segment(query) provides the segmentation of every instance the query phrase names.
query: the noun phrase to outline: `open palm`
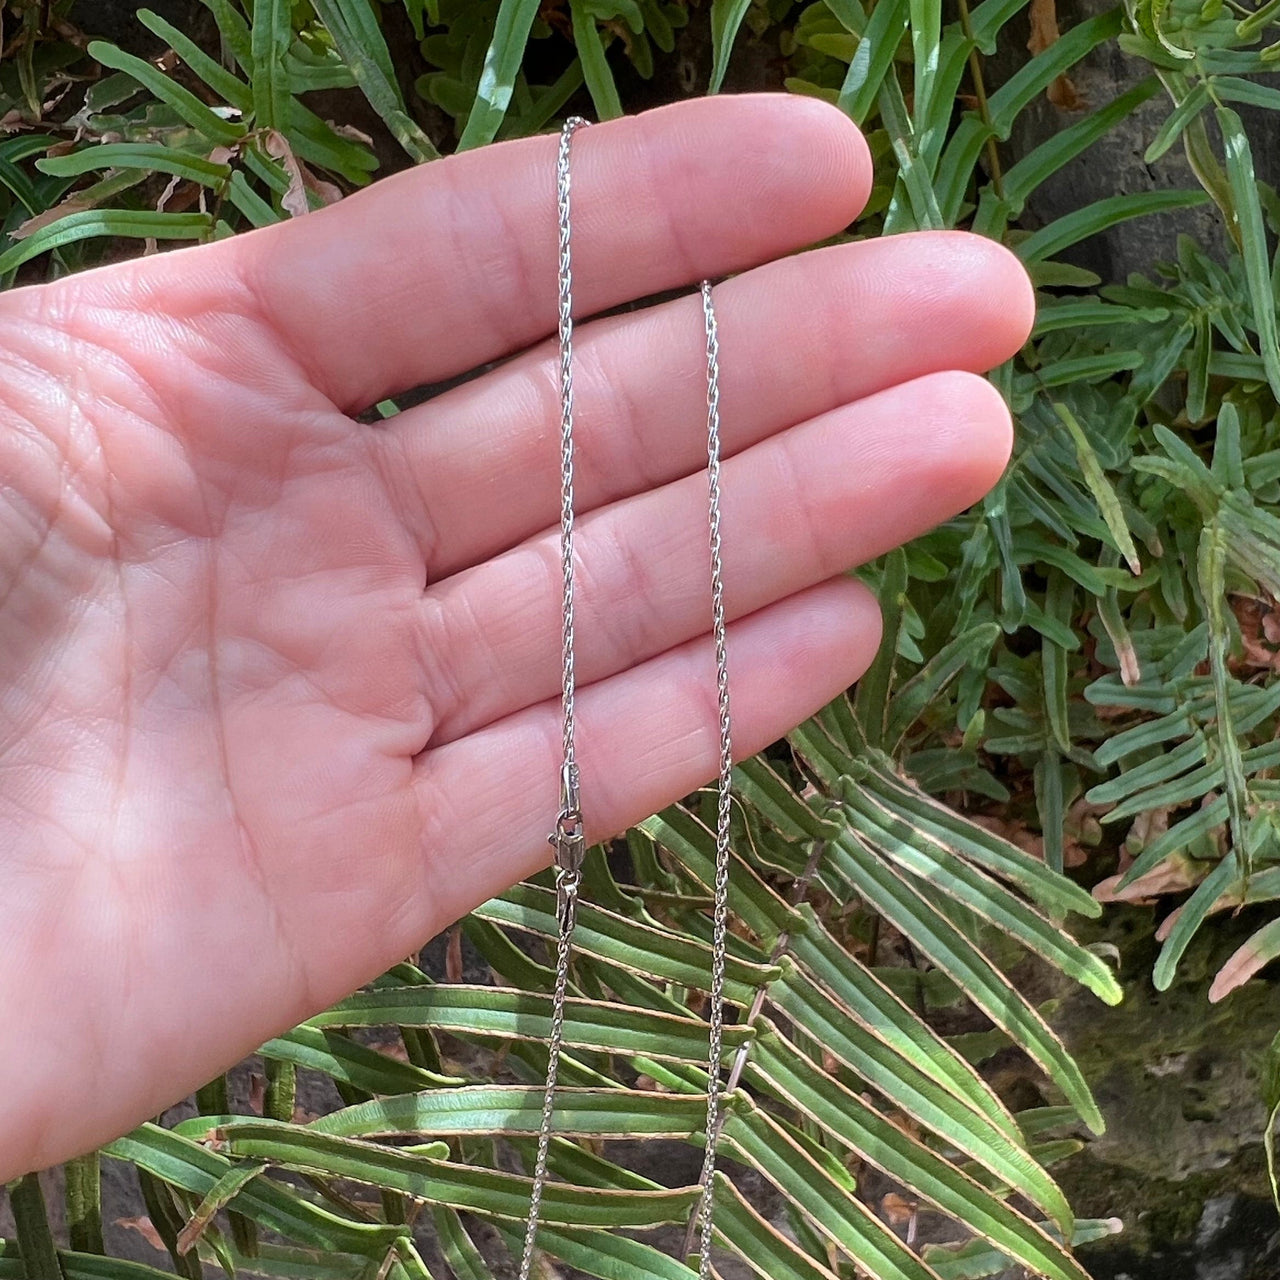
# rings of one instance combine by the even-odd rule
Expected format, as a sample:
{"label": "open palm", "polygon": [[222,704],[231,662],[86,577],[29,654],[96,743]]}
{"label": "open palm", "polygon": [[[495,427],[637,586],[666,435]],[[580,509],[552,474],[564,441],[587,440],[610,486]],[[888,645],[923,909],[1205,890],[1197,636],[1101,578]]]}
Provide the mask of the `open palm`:
{"label": "open palm", "polygon": [[[116,1135],[399,959],[474,905],[545,863],[559,768],[558,398],[555,344],[554,138],[538,138],[436,163],[285,226],[101,270],[0,298],[0,853],[6,904],[0,967],[0,1178],[61,1159]],[[999,247],[962,235],[903,236],[771,260],[844,228],[867,195],[870,162],[855,129],[830,107],[796,99],[758,97],[695,102],[587,131],[575,143],[575,265],[579,313],[594,314],[713,275],[741,272],[719,289],[725,447],[724,536],[737,747],[756,751],[854,680],[879,640],[875,602],[842,572],[956,513],[992,485],[1008,456],[1008,412],[977,372],[1007,358],[1027,334],[1032,298],[1019,266]],[[585,323],[577,336],[580,752],[588,836],[601,839],[689,791],[715,773],[716,742],[705,543],[704,386],[700,303],[688,296]],[[377,426],[353,417],[381,398],[501,361],[482,375]]]}

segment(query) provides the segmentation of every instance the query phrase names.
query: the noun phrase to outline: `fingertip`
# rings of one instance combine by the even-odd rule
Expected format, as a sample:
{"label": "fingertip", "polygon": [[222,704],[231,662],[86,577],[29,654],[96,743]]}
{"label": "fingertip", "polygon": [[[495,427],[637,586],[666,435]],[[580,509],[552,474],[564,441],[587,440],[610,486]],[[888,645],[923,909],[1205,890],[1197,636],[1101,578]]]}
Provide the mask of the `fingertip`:
{"label": "fingertip", "polygon": [[998,287],[1006,303],[1006,321],[1011,356],[1025,344],[1030,335],[1035,322],[1036,304],[1035,289],[1025,266],[1015,254],[1001,243],[983,239],[990,246],[993,262],[993,274],[999,283]]}
{"label": "fingertip", "polygon": [[873,160],[862,131],[846,113],[823,99],[800,94],[758,95],[771,99],[778,116],[779,144],[784,148],[794,148],[801,158],[809,157],[807,166],[810,183],[829,194],[832,217],[839,222],[833,230],[839,230],[854,220],[866,204],[873,181]]}
{"label": "fingertip", "polygon": [[863,582],[851,575],[841,575],[798,593],[780,606],[790,615],[787,624],[774,632],[780,650],[764,687],[778,688],[777,681],[798,681],[801,686],[813,691],[814,704],[798,714],[809,714],[860,678],[875,658],[883,636],[883,621],[876,596]]}
{"label": "fingertip", "polygon": [[[662,106],[632,120],[652,119],[661,125],[645,141],[665,143],[669,177],[683,183],[712,178],[725,208],[735,210],[740,227],[755,240],[799,248],[842,231],[857,217],[869,196],[873,178],[872,156],[859,128],[845,113],[821,99],[788,93],[720,94]],[[730,233],[733,225],[722,223],[722,235]]]}
{"label": "fingertip", "polygon": [[965,371],[948,371],[931,377],[932,391],[953,423],[957,437],[944,452],[950,460],[954,499],[960,510],[981,499],[998,482],[1008,463],[1013,446],[1013,427],[1011,413],[1002,395],[987,378]]}
{"label": "fingertip", "polygon": [[984,309],[990,322],[993,365],[1011,357],[1026,343],[1034,323],[1035,299],[1034,289],[1025,267],[1015,254],[997,241],[967,232],[946,233],[953,243],[963,241],[970,259],[972,278],[980,282],[986,299]]}

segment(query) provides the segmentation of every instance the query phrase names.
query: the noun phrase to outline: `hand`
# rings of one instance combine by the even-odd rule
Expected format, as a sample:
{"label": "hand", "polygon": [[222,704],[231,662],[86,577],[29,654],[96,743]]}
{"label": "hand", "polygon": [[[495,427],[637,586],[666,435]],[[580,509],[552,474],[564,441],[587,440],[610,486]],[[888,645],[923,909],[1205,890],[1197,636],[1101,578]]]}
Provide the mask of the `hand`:
{"label": "hand", "polygon": [[[547,862],[559,767],[558,429],[553,136],[440,160],[286,225],[100,270],[0,297],[0,841],[6,909],[0,956],[0,1179],[66,1158],[119,1134],[388,967],[469,909]],[[867,197],[871,163],[856,129],[830,106],[796,97],[699,100],[584,131],[574,142],[575,301],[582,316],[736,271],[716,292],[722,344],[724,550],[737,749],[754,753],[848,686],[871,661],[880,635],[874,599],[843,572],[959,512],[995,483],[1010,450],[1009,413],[979,372],[1011,356],[1028,334],[1033,296],[1019,265],[998,245],[957,233],[902,236],[770,260],[844,229]],[[693,295],[581,325],[577,332],[579,748],[589,838],[603,839],[701,785],[716,772],[716,739],[705,543],[705,375],[700,301]],[[378,399],[501,360],[496,368],[380,425],[352,419]]]}

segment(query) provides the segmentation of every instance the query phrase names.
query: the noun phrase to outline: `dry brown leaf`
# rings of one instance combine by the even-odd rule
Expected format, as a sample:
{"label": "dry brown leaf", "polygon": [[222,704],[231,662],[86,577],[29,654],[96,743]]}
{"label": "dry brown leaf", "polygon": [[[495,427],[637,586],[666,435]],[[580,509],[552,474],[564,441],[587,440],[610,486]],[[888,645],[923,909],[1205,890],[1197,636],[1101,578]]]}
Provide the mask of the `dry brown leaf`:
{"label": "dry brown leaf", "polygon": [[1029,11],[1030,23],[1030,37],[1027,44],[1028,51],[1036,55],[1046,50],[1061,37],[1056,12],[1056,0],[1032,0]]}
{"label": "dry brown leaf", "polygon": [[1231,668],[1235,673],[1246,677],[1256,671],[1280,672],[1280,619],[1270,598],[1231,596],[1231,606],[1238,620],[1244,653],[1242,657],[1231,662]]}
{"label": "dry brown leaf", "polygon": [[1086,99],[1080,94],[1072,80],[1066,74],[1057,78],[1050,84],[1046,95],[1051,104],[1063,111],[1076,112],[1084,110],[1088,104]]}
{"label": "dry brown leaf", "polygon": [[371,149],[375,146],[373,137],[367,133],[348,123],[342,123],[326,119],[325,123],[339,136],[349,140],[366,146]]}
{"label": "dry brown leaf", "polygon": [[882,1198],[880,1204],[881,1214],[885,1221],[893,1226],[902,1226],[909,1222],[917,1210],[915,1204],[899,1194],[894,1192],[888,1192]]}
{"label": "dry brown leaf", "polygon": [[339,187],[318,177],[306,165],[300,165],[304,182],[308,190],[318,196],[322,204],[327,205],[335,204],[343,198],[343,193]]}
{"label": "dry brown leaf", "polygon": [[1044,860],[1044,844],[1043,837],[1034,833],[1022,822],[1005,819],[995,815],[983,814],[969,815],[972,821],[1010,842],[1032,856]]}
{"label": "dry brown leaf", "polygon": [[1232,991],[1246,983],[1276,957],[1273,951],[1269,950],[1262,935],[1271,929],[1270,924],[1242,944],[1226,962],[1216,976],[1211,986],[1208,998],[1211,1003],[1218,1003]]}
{"label": "dry brown leaf", "polygon": [[[1124,851],[1131,859],[1136,857],[1157,838],[1168,830],[1170,810],[1167,806],[1141,812],[1136,816],[1125,841]],[[1122,867],[1122,871],[1128,868]]]}
{"label": "dry brown leaf", "polygon": [[286,138],[277,131],[269,129],[264,136],[264,148],[271,157],[278,160],[284,165],[288,181],[288,187],[281,197],[281,207],[292,216],[303,216],[310,208],[306,193],[307,187],[302,168]]}
{"label": "dry brown leaf", "polygon": [[[1030,37],[1026,47],[1035,56],[1051,47],[1061,37],[1056,9],[1056,0],[1032,0],[1029,12],[1030,18]],[[1051,104],[1065,111],[1079,111],[1087,104],[1070,78],[1062,74],[1050,84],[1046,95]]]}
{"label": "dry brown leaf", "polygon": [[137,1231],[155,1250],[164,1251],[166,1247],[150,1218],[143,1216],[128,1218],[116,1218],[113,1225],[129,1230]]}
{"label": "dry brown leaf", "polygon": [[1162,895],[1186,891],[1203,879],[1203,865],[1186,858],[1176,856],[1167,859],[1149,873],[1121,890],[1117,888],[1122,877],[1118,874],[1104,879],[1092,891],[1093,897],[1100,903],[1123,902],[1134,904],[1150,904]]}
{"label": "dry brown leaf", "polygon": [[19,225],[11,234],[11,238],[15,240],[25,239],[36,232],[68,215],[94,208],[94,200],[87,200],[73,195],[65,199],[58,204],[36,215]]}
{"label": "dry brown leaf", "polygon": [[462,931],[460,925],[455,925],[450,931],[446,954],[445,970],[448,982],[455,984],[462,984],[464,976],[464,966],[462,944]]}

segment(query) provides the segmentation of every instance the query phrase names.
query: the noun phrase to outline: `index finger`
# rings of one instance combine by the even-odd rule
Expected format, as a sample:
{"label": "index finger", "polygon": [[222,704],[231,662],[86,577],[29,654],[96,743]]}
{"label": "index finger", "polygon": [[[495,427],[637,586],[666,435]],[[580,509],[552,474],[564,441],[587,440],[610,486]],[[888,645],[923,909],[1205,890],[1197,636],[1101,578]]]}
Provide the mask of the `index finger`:
{"label": "index finger", "polygon": [[[554,331],[557,312],[556,137],[543,135],[453,156],[389,178],[329,208],[228,241],[227,249],[270,325],[318,388],[343,409],[356,412],[387,396],[446,379],[528,346]],[[842,230],[860,210],[869,189],[872,163],[860,134],[846,116],[820,100],[763,94],[691,100],[584,130],[574,139],[572,156],[575,310],[581,316],[763,262]]]}

